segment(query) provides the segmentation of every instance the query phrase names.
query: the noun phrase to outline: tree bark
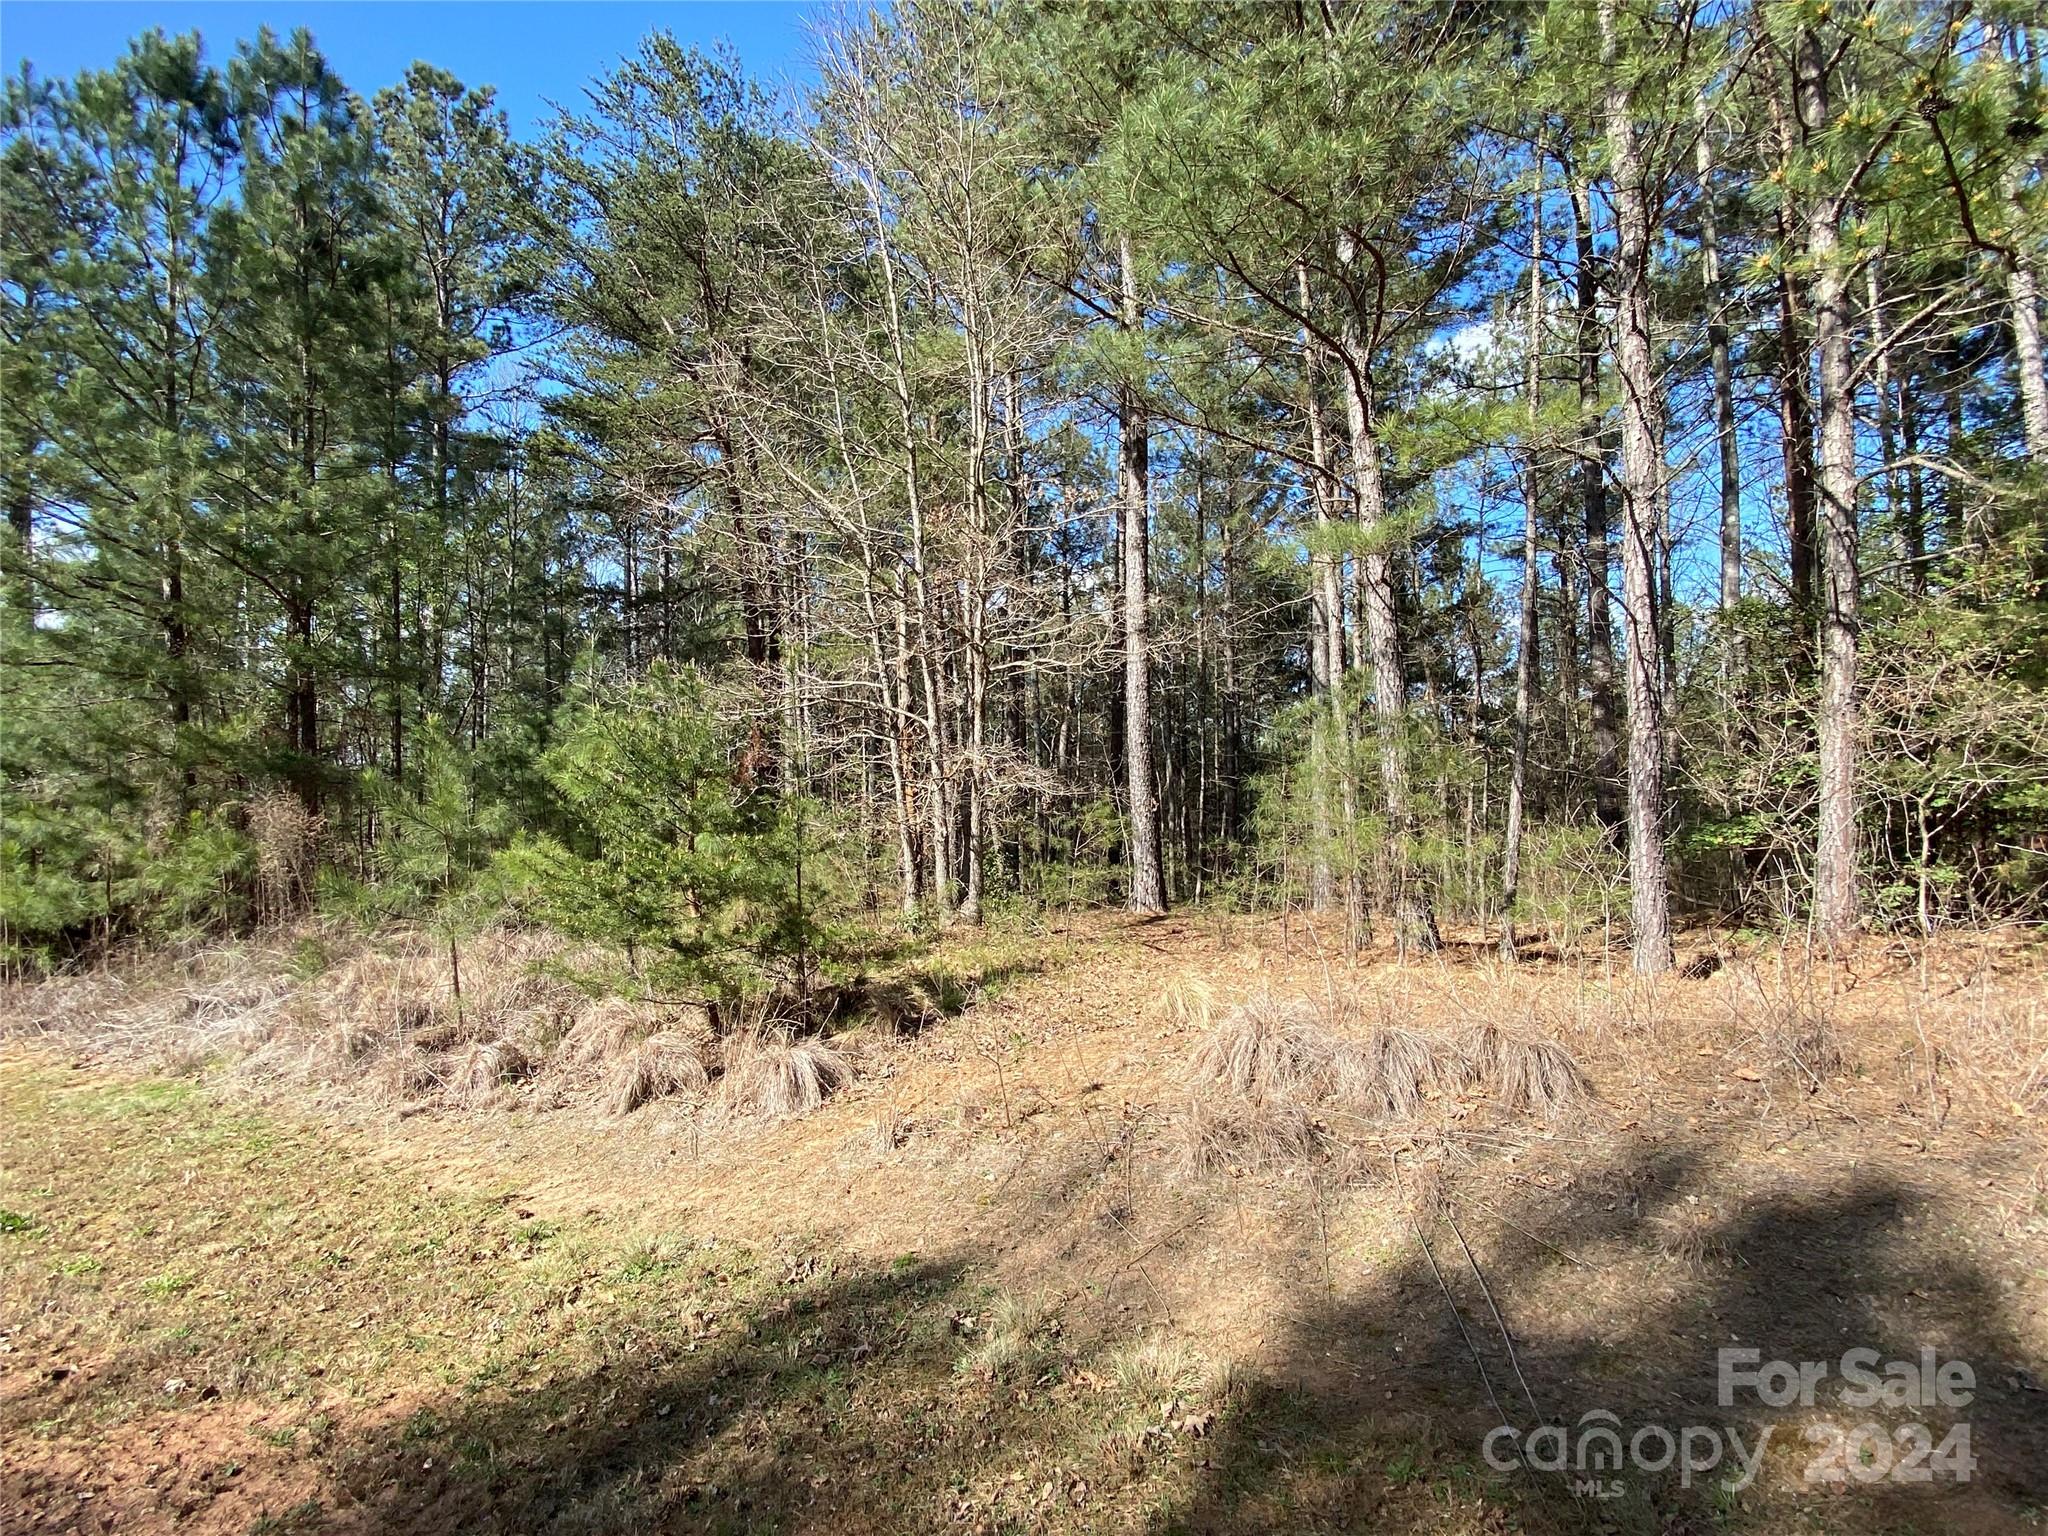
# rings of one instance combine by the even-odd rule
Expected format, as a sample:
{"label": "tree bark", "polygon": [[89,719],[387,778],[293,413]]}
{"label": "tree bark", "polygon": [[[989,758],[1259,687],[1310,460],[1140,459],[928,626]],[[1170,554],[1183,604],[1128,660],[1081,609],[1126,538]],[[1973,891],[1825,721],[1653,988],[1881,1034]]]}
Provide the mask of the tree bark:
{"label": "tree bark", "polygon": [[[1815,467],[1812,407],[1809,386],[1812,359],[1794,281],[1781,262],[1776,275],[1779,317],[1778,402],[1785,489],[1790,596],[1798,625],[1804,634],[1812,610],[1816,562]],[[1766,96],[1778,142],[1781,172],[1793,155],[1792,135],[1775,87]],[[1789,253],[1797,245],[1790,200],[1781,200],[1775,214],[1780,247]]]}
{"label": "tree bark", "polygon": [[[1819,372],[1819,474],[1822,575],[1818,830],[1815,867],[1815,924],[1822,938],[1833,946],[1850,938],[1860,923],[1857,875],[1856,796],[1860,622],[1855,424],[1847,279],[1837,252],[1845,196],[1828,192],[1809,211],[1807,253],[1811,263],[1814,336]],[[1819,38],[1808,28],[1799,35],[1795,68],[1801,125],[1811,135],[1825,131],[1830,113],[1829,86]]]}
{"label": "tree bark", "polygon": [[1629,847],[1634,968],[1641,974],[1661,973],[1672,965],[1668,881],[1664,840],[1662,648],[1656,589],[1658,521],[1663,475],[1656,425],[1658,415],[1652,359],[1649,270],[1652,222],[1628,92],[1618,73],[1614,0],[1602,0],[1599,10],[1603,70],[1606,76],[1606,118],[1618,225],[1616,355],[1622,391],[1623,507],[1623,619],[1627,645]]}
{"label": "tree bark", "polygon": [[2044,381],[2044,366],[2039,283],[2031,264],[2021,257],[2008,265],[2007,284],[2012,316],[2016,363],[2019,374],[2024,434],[2028,457],[2038,462],[2048,462],[2048,381]]}
{"label": "tree bark", "polygon": [[[1166,903],[1159,843],[1157,801],[1151,758],[1149,648],[1149,424],[1137,385],[1126,384],[1119,399],[1119,490],[1123,546],[1124,737],[1129,813],[1129,911],[1145,914],[1164,912]],[[1137,281],[1130,239],[1124,235],[1119,242],[1121,325],[1134,334],[1142,326]]]}
{"label": "tree bark", "polygon": [[[1405,747],[1406,679],[1398,626],[1393,561],[1385,546],[1386,495],[1372,402],[1370,348],[1354,301],[1345,316],[1340,337],[1356,520],[1366,543],[1359,561],[1360,616],[1371,670],[1382,794],[1389,847],[1386,894],[1395,915],[1398,947],[1434,950],[1438,942],[1428,893],[1412,887],[1407,861],[1411,828]],[[1359,250],[1348,234],[1340,240],[1339,261],[1348,271],[1355,265]]]}
{"label": "tree bark", "polygon": [[[1344,659],[1340,559],[1321,548],[1311,558],[1311,672],[1322,711],[1312,736],[1319,749],[1310,755],[1316,842],[1310,872],[1311,905],[1318,911],[1331,907],[1336,890],[1329,853],[1334,837],[1329,795],[1334,787],[1341,791],[1342,812],[1347,830],[1355,819],[1356,806],[1350,783],[1350,753],[1341,702]],[[1325,537],[1335,521],[1335,481],[1322,414],[1322,348],[1305,319],[1299,331],[1303,372],[1303,413],[1308,428],[1313,469],[1309,478],[1317,528]],[[1312,293],[1306,261],[1296,264],[1297,294],[1304,317],[1310,313]],[[1346,869],[1347,910],[1356,910],[1356,872]]]}

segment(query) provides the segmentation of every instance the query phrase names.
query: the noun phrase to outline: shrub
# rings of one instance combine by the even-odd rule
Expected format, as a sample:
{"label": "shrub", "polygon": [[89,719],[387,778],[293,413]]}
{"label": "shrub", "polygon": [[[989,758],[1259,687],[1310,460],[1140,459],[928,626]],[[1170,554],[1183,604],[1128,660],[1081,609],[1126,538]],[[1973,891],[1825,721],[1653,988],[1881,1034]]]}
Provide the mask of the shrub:
{"label": "shrub", "polygon": [[727,1003],[761,989],[768,972],[791,963],[805,972],[818,953],[821,935],[803,881],[796,808],[765,781],[747,739],[716,714],[702,683],[691,674],[659,669],[650,676],[579,708],[542,766],[558,800],[560,835],[526,836],[509,849],[503,862],[519,901],[536,916],[571,937],[624,948],[633,969],[656,991],[704,995]]}

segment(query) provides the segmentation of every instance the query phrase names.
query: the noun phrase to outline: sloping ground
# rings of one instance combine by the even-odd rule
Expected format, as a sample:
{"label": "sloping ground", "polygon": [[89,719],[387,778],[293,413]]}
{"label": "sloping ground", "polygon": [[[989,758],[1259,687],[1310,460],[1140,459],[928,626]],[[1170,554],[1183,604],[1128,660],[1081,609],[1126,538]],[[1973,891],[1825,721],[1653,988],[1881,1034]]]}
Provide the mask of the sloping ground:
{"label": "sloping ground", "polygon": [[[1426,964],[1351,961],[1307,928],[1180,918],[1010,938],[974,1007],[910,1036],[850,1035],[853,1086],[800,1119],[733,1119],[696,1100],[660,1099],[620,1119],[541,1077],[471,1111],[244,1073],[225,1055],[176,1079],[137,1071],[148,1051],[82,1026],[0,1046],[0,1351],[0,1525],[11,1530],[228,1530],[1896,1531],[2037,1529],[2048,1511],[2048,1028],[2040,957],[1994,941],[1810,969],[1772,950],[1650,986],[1597,958],[1499,968],[1479,944]],[[1302,1105],[1287,1156],[1193,1166],[1188,1061],[1231,1003],[1305,997],[1347,1039],[1394,1027],[1446,1042],[1479,1025],[1568,1048],[1599,1097],[1552,1122],[1447,1078],[1406,1118]],[[1968,1402],[1845,1401],[1842,1354],[1970,1364]],[[1825,1366],[1807,1404],[1720,1391],[1717,1350]],[[1514,1444],[1488,1430],[1561,1426],[1565,1471],[1498,1466]],[[1654,1470],[1664,1429],[1712,1468]],[[1600,1426],[1642,1449],[1602,1474]],[[1753,1481],[1732,1470],[1768,1430]]]}

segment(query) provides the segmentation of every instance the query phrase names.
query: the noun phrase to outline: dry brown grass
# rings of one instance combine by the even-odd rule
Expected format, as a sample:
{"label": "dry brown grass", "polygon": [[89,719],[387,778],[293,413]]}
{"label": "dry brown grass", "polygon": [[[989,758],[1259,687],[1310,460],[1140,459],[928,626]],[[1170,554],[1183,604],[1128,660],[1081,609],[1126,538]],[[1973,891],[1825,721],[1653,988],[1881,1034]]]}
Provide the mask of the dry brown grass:
{"label": "dry brown grass", "polygon": [[411,1045],[401,1045],[378,1058],[368,1077],[376,1096],[400,1104],[411,1103],[434,1093],[441,1085],[441,1075],[432,1059]]}
{"label": "dry brown grass", "polygon": [[1190,1081],[1197,1087],[1213,1087],[1247,1100],[1283,1099],[1315,1093],[1339,1040],[1317,1022],[1315,1011],[1306,1004],[1277,1001],[1269,997],[1250,1000],[1231,1009],[1201,1041],[1187,1064]]}
{"label": "dry brown grass", "polygon": [[543,1053],[587,1004],[584,993],[549,968],[561,945],[547,936],[513,930],[488,930],[459,948],[460,988],[446,948],[422,935],[399,933],[384,947],[366,948],[340,961],[304,988],[306,999],[331,1017],[355,1022],[385,1036],[416,1039],[425,1049],[442,1050],[498,1038],[518,1038],[533,1054]]}
{"label": "dry brown grass", "polygon": [[1160,1018],[1171,1028],[1206,1031],[1212,1027],[1219,1007],[1219,998],[1213,985],[1201,976],[1181,975],[1170,981],[1162,994],[1158,1008]]}
{"label": "dry brown grass", "polygon": [[1259,1172],[1320,1162],[1329,1154],[1329,1127],[1304,1103],[1284,1099],[1256,1101],[1237,1096],[1205,1096],[1192,1094],[1178,1122],[1178,1160],[1184,1172],[1203,1176],[1220,1171]]}
{"label": "dry brown grass", "polygon": [[1455,1042],[1461,1079],[1464,1086],[1473,1087],[1494,1082],[1498,1076],[1504,1034],[1491,1019],[1472,1024],[1456,1036]]}
{"label": "dry brown grass", "polygon": [[1325,1028],[1312,1004],[1260,998],[1233,1009],[1198,1045],[1189,1062],[1188,1075],[1196,1089],[1211,1088],[1248,1101],[1330,1102],[1367,1115],[1403,1117],[1415,1114],[1430,1094],[1459,1079],[1459,1053],[1442,1039],[1398,1026],[1380,1025],[1362,1041]]}
{"label": "dry brown grass", "polygon": [[1923,1058],[1918,1076],[1926,1091],[1941,1094],[1991,1120],[2038,1123],[2048,1115],[2048,1012],[2038,998],[1995,1000],[1974,989],[1967,1003],[1945,1022],[1946,1044],[1930,1045],[1925,1021],[1916,1024],[1916,1054]]}
{"label": "dry brown grass", "polygon": [[342,1027],[355,1031],[357,1039],[394,1039],[419,1034],[435,1021],[434,985],[421,974],[423,963],[420,955],[366,950],[343,961],[319,981],[315,989],[325,1010],[337,1018]]}
{"label": "dry brown grass", "polygon": [[1727,1265],[1733,1258],[1726,1236],[1727,1213],[1714,1205],[1682,1205],[1649,1224],[1655,1252],[1668,1262],[1697,1274]]}
{"label": "dry brown grass", "polygon": [[724,1072],[718,1087],[719,1103],[727,1115],[777,1119],[813,1112],[831,1095],[852,1082],[852,1067],[845,1057],[817,1040],[798,1041],[779,1031],[749,1030],[730,1036],[725,1043]]}
{"label": "dry brown grass", "polygon": [[1400,1027],[1377,1028],[1362,1046],[1346,1040],[1331,1051],[1325,1069],[1329,1097],[1367,1115],[1407,1118],[1419,1112],[1426,1098],[1457,1078],[1456,1054],[1440,1039]]}
{"label": "dry brown grass", "polygon": [[1829,1079],[1842,1071],[1846,1063],[1838,1031],[1829,1013],[1810,999],[1789,996],[1778,999],[1768,1012],[1760,1034],[1764,1049],[1773,1067],[1796,1076],[1809,1091],[1818,1091]]}
{"label": "dry brown grass", "polygon": [[255,849],[259,906],[264,916],[273,920],[306,907],[311,900],[313,880],[326,827],[325,820],[292,794],[280,791],[252,797],[244,806],[245,825]]}
{"label": "dry brown grass", "polygon": [[658,1008],[614,996],[594,1001],[579,1012],[559,1042],[555,1054],[557,1061],[570,1068],[606,1068],[635,1050],[641,1042],[662,1031],[664,1021]]}
{"label": "dry brown grass", "polygon": [[500,1102],[510,1088],[533,1074],[534,1064],[523,1049],[513,1041],[502,1039],[472,1044],[452,1062],[446,1087],[451,1101],[466,1108],[485,1108]]}
{"label": "dry brown grass", "polygon": [[883,1034],[891,1036],[919,1031],[937,1018],[937,1011],[923,992],[909,979],[892,978],[871,983],[864,989],[864,1002],[876,1026]]}
{"label": "dry brown grass", "polygon": [[1505,1037],[1499,1042],[1494,1089],[1499,1102],[1510,1110],[1527,1112],[1547,1120],[1556,1119],[1584,1104],[1594,1094],[1591,1080],[1566,1048],[1551,1039],[1523,1040]]}
{"label": "dry brown grass", "polygon": [[1179,1162],[1185,1171],[1208,1172],[1222,1167],[1243,1171],[1327,1161],[1343,1141],[1331,1127],[1348,1116],[1369,1121],[1412,1121],[1433,1101],[1463,1090],[1491,1093],[1505,1109],[1554,1120],[1592,1097],[1592,1082],[1569,1051],[1554,1040],[1512,1037],[1486,1021],[1452,1040],[1394,1023],[1389,1008],[1363,1039],[1327,1028],[1315,1006],[1304,1001],[1276,1001],[1268,995],[1230,1009],[1194,1049],[1185,1068],[1191,1095],[1179,1123]]}
{"label": "dry brown grass", "polygon": [[606,1078],[601,1100],[607,1113],[620,1117],[655,1099],[704,1093],[710,1086],[710,1077],[696,1044],[679,1033],[659,1033],[646,1038],[615,1059]]}

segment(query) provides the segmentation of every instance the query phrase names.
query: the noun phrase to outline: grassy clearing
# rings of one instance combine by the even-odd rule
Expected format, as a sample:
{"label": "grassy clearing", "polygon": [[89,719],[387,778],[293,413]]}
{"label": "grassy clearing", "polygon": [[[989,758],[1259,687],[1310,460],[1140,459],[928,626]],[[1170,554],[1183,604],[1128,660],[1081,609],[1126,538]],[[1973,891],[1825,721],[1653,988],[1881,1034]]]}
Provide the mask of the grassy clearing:
{"label": "grassy clearing", "polygon": [[[140,1529],[181,1517],[209,1529],[456,1528],[488,1515],[524,1530],[610,1530],[686,1509],[693,1529],[773,1529],[830,1516],[834,1528],[900,1529],[943,1511],[1007,1530],[1030,1509],[1087,1528],[1104,1422],[1139,1421],[1157,1383],[1123,1393],[1114,1374],[1082,1374],[1042,1312],[1018,1340],[1020,1304],[971,1277],[958,1261],[906,1254],[870,1267],[794,1247],[780,1252],[609,1219],[536,1221],[516,1194],[436,1193],[319,1129],[232,1110],[185,1082],[90,1080],[46,1063],[14,1061],[0,1075],[11,1125],[0,1198],[22,1217],[0,1247],[0,1295],[11,1318],[8,1361],[21,1371],[6,1410],[10,1501],[60,1528],[84,1490]],[[142,1489],[136,1459],[167,1442],[196,1448],[173,1487]],[[1126,1459],[1114,1484],[1144,1487]]]}
{"label": "grassy clearing", "polygon": [[[255,1097],[235,1072],[149,1078],[117,1056],[14,1045],[0,1061],[1,1512],[49,1530],[1147,1532],[1745,1533],[2039,1529],[2048,1417],[2038,1410],[2048,1205],[2026,1116],[2038,1082],[2035,1014],[1982,988],[1968,1010],[1912,1017],[1913,991],[1867,985],[1822,1009],[1773,1010],[1744,977],[1636,995],[1568,973],[1364,972],[1344,990],[1154,924],[1090,962],[1032,960],[1029,935],[923,958],[975,992],[969,1016],[848,1042],[869,1073],[797,1117],[710,1116],[700,1150],[650,1110],[615,1119],[600,1102],[551,1108],[489,1067],[471,1108],[338,1118],[323,1095]],[[1612,1501],[1575,1499],[1564,1481],[1495,1472],[1479,1455],[1491,1415],[1447,1296],[1454,1293],[1510,1413],[1525,1417],[1516,1369],[1558,1419],[1609,1406],[1632,1423],[1672,1421],[1712,1395],[1713,1347],[1735,1337],[1817,1359],[1846,1336],[1907,1355],[1924,1339],[1979,1366],[1982,1475],[1963,1503],[1881,1485],[1818,1498],[1800,1480],[1793,1419],[1758,1486],[1738,1494],[1641,1478]],[[1204,1110],[1227,1142],[1240,1110],[1301,1120],[1300,1145],[1177,1172],[1184,1119]],[[1292,995],[1349,998],[1333,1025],[1230,1011],[1291,984]],[[596,1066],[646,1042],[658,1019],[613,1012],[589,1024]],[[1507,1361],[1487,1308],[1498,1301],[1520,1349]],[[695,1077],[664,1096],[718,1107]]]}
{"label": "grassy clearing", "polygon": [[[1224,1496],[1248,1529],[1310,1527],[1361,1481],[1411,1528],[1484,1530],[1517,1496],[1409,1431],[1325,1423],[1179,1341],[1066,1337],[1060,1299],[999,1291],[959,1256],[900,1255],[874,1264],[794,1245],[776,1251],[612,1218],[537,1220],[515,1191],[441,1192],[320,1128],[239,1111],[186,1082],[106,1080],[29,1058],[0,1067],[10,1123],[0,1201],[24,1219],[0,1239],[0,1290],[11,1329],[7,1499],[53,1530],[88,1509],[118,1514],[122,1528],[454,1530],[492,1522],[523,1531],[614,1531],[667,1521],[694,1530],[1194,1530]],[[1249,1410],[1261,1421],[1240,1455],[1232,1425]],[[153,1475],[168,1446],[175,1474]]]}

